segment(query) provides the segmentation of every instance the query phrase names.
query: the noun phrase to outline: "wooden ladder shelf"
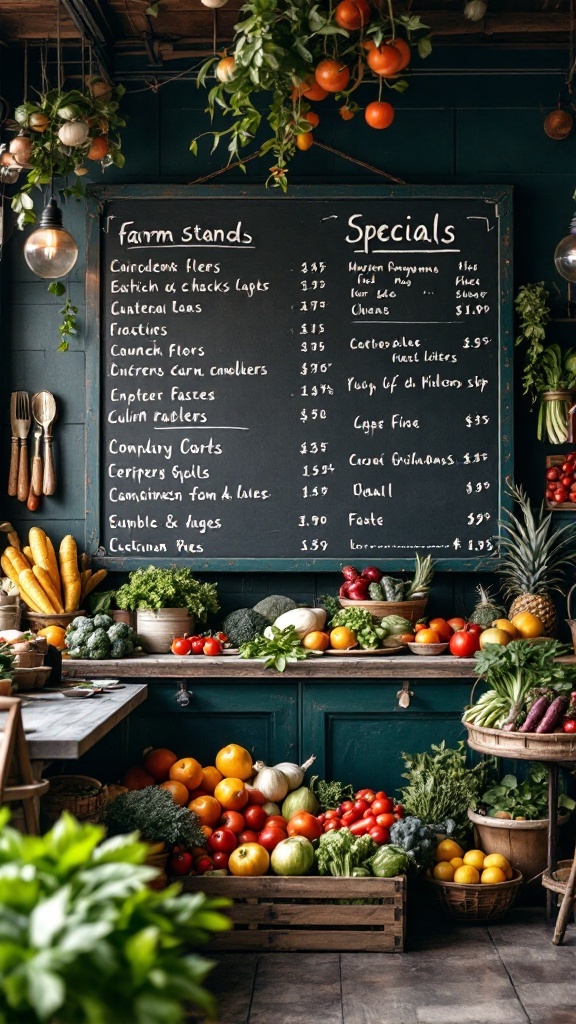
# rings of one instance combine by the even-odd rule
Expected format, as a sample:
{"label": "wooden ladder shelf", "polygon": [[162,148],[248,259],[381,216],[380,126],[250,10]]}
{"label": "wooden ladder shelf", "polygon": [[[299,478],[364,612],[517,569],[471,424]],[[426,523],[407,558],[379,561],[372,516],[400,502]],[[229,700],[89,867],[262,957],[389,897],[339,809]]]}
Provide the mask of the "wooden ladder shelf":
{"label": "wooden ladder shelf", "polygon": [[38,781],[34,779],[22,720],[21,699],[16,697],[0,697],[0,712],[8,712],[0,739],[0,805],[17,802],[22,802],[26,831],[37,836],[40,832],[38,799],[49,789],[49,780]]}

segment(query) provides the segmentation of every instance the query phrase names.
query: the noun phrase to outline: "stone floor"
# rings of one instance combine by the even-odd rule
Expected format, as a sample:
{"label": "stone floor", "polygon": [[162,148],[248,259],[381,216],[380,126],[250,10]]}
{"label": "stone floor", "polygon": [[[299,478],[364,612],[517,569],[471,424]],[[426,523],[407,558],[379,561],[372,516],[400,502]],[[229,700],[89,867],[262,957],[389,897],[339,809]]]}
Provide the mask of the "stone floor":
{"label": "stone floor", "polygon": [[[309,953],[221,954],[207,984],[219,1000],[218,1024],[576,1024],[576,924],[570,924],[562,947],[552,946],[550,929],[545,925],[543,909],[516,909],[502,922],[490,926],[462,927],[439,922],[413,929],[408,952],[401,954],[347,953]],[[201,1018],[192,1016],[189,1024],[200,1024]]]}

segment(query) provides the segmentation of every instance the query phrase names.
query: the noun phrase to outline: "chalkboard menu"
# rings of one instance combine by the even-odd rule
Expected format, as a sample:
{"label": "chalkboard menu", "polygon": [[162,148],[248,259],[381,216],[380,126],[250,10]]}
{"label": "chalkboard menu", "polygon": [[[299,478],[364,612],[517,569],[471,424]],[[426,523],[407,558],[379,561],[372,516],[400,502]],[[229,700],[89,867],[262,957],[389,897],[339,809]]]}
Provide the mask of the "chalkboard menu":
{"label": "chalkboard menu", "polygon": [[412,564],[415,552],[431,553],[440,568],[477,568],[490,555],[501,509],[503,477],[511,471],[510,299],[510,191],[502,188],[307,188],[282,197],[263,190],[116,188],[94,189],[90,201],[88,259],[89,459],[88,510],[89,541],[97,561],[114,568],[185,561],[198,568],[335,569],[343,563],[383,562],[398,569]]}

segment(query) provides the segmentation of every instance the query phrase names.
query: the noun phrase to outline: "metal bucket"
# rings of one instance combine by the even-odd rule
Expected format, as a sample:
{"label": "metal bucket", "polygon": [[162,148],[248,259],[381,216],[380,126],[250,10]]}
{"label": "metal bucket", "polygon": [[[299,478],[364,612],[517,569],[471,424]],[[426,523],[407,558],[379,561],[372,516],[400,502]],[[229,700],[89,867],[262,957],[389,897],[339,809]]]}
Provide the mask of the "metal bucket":
{"label": "metal bucket", "polygon": [[571,632],[572,642],[574,652],[576,653],[576,619],[571,618],[571,600],[573,592],[576,590],[576,583],[570,589],[567,596],[567,612],[569,617],[565,620],[570,628]]}

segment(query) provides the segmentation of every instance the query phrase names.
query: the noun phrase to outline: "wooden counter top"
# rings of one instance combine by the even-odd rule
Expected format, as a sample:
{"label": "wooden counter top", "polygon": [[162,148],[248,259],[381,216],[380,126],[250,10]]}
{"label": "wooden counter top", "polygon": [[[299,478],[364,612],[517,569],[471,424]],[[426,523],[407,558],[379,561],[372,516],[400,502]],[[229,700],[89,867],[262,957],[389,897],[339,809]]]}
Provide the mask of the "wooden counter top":
{"label": "wooden counter top", "polygon": [[215,679],[264,679],[271,682],[281,682],[283,678],[328,679],[333,680],[355,678],[361,679],[414,678],[460,679],[474,677],[474,659],[459,659],[452,656],[413,656],[401,653],[392,655],[364,655],[356,656],[328,655],[316,656],[289,665],[284,673],[265,668],[262,661],[242,659],[234,655],[223,655],[211,658],[203,655],[179,657],[171,654],[99,661],[74,659],[62,660],[63,678],[106,678],[111,677],[139,679],[192,678]]}
{"label": "wooden counter top", "polygon": [[[145,683],[129,682],[119,689],[82,699],[72,700],[57,694],[46,693],[43,698],[41,690],[31,694],[22,693],[22,712],[25,732],[31,760],[36,761],[71,759],[78,759],[147,698],[147,687]],[[0,713],[0,731],[7,715]]]}

